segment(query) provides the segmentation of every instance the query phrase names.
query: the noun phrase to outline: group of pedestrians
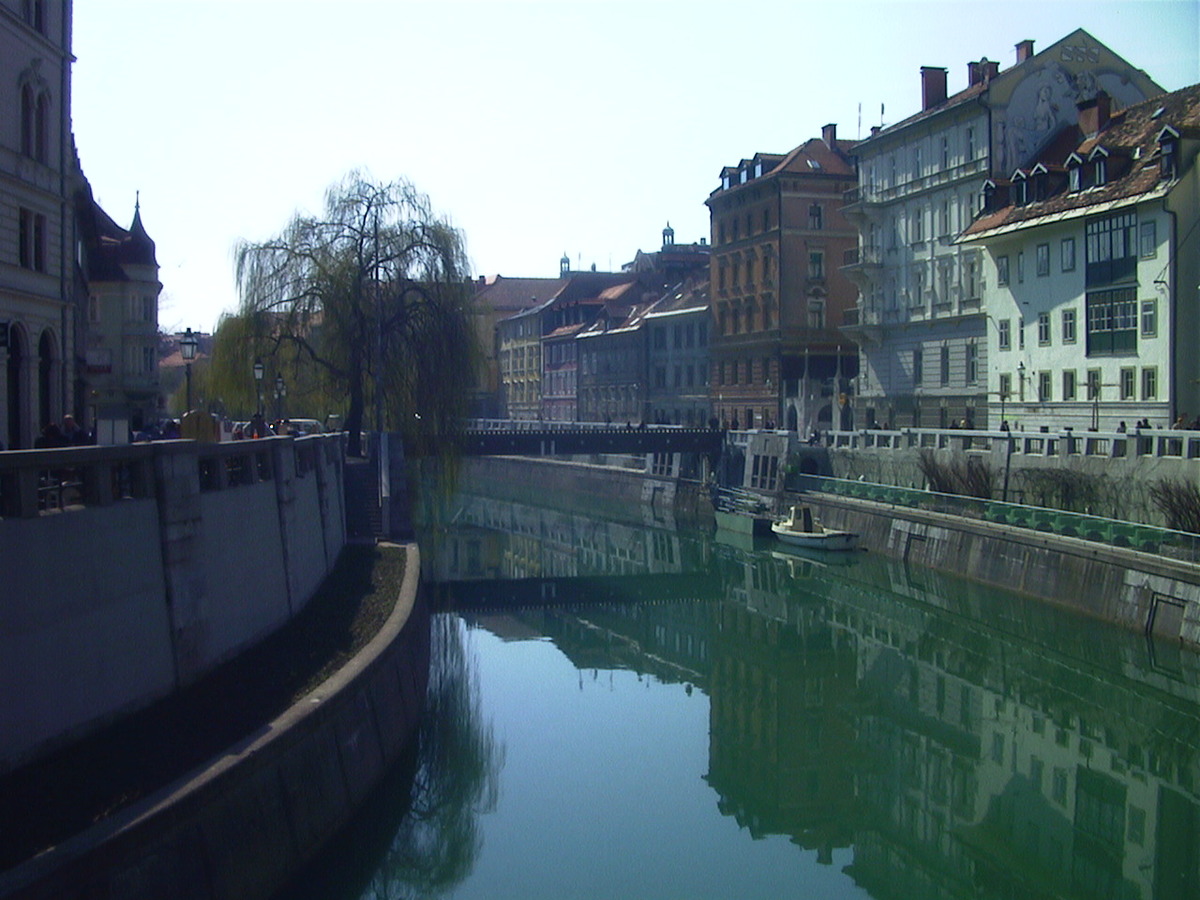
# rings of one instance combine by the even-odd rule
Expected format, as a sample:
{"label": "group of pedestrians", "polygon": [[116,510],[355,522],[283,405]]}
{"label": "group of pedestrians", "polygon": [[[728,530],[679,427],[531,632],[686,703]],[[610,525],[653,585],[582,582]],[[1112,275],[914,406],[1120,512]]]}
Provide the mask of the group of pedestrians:
{"label": "group of pedestrians", "polygon": [[35,449],[60,448],[74,446],[82,446],[94,443],[93,436],[85,429],[79,425],[71,414],[67,414],[63,418],[61,425],[53,422],[47,423],[43,428],[40,435],[34,442]]}

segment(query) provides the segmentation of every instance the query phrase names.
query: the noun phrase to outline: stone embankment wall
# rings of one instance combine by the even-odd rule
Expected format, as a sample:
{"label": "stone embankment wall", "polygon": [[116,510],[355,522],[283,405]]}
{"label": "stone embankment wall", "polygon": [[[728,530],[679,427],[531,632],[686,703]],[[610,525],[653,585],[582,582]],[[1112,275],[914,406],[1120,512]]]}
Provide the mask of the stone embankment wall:
{"label": "stone embankment wall", "polygon": [[1046,534],[1026,529],[873,502],[812,494],[805,499],[817,509],[824,525],[860,532],[862,545],[871,551],[931,568],[955,572],[986,583],[994,584],[1136,630],[1200,646],[1200,566],[1134,550],[1103,545],[1081,539]]}
{"label": "stone embankment wall", "polygon": [[269,634],[302,609],[336,561],[345,539],[341,435],[210,444],[188,442],[0,453],[0,562],[5,572],[0,625],[0,773],[186,685]]}
{"label": "stone embankment wall", "polygon": [[0,874],[0,896],[6,900],[75,900],[101,897],[128,900],[175,897],[197,900],[264,900],[275,895],[363,803],[415,733],[423,708],[430,667],[429,608],[418,599],[419,557],[415,545],[409,546],[403,587],[392,614],[376,636],[349,664],[280,717],[200,770],[15,869]]}

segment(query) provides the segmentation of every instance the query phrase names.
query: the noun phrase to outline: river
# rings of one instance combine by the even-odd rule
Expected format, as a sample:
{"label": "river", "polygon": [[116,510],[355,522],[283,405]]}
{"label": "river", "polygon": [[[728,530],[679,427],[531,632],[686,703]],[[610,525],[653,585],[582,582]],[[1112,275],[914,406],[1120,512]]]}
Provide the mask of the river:
{"label": "river", "polygon": [[598,521],[586,508],[549,508],[529,499],[463,493],[441,506],[442,526],[423,525],[422,555],[431,598],[447,610],[436,615],[429,709],[419,743],[351,828],[285,893],[285,897],[620,898],[1194,898],[1200,895],[1200,698],[1196,655],[1003,591],[867,553],[813,560],[743,539],[709,535],[630,509],[626,521]]}

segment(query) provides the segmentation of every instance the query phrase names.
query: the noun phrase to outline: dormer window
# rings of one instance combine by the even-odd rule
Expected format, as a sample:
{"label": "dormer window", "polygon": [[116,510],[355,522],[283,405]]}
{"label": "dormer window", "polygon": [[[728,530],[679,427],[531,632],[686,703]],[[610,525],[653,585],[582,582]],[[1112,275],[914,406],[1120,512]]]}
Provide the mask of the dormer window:
{"label": "dormer window", "polygon": [[1089,160],[1092,164],[1093,168],[1092,186],[1097,187],[1103,186],[1108,183],[1107,170],[1107,162],[1108,152],[1101,146],[1097,146],[1090,155]]}
{"label": "dormer window", "polygon": [[1032,186],[1032,190],[1031,201],[1041,201],[1046,199],[1049,194],[1049,173],[1047,169],[1043,164],[1040,163],[1033,169],[1031,178]]}
{"label": "dormer window", "polygon": [[996,182],[989,179],[983,182],[983,212],[990,212],[995,209],[996,191]]}
{"label": "dormer window", "polygon": [[1166,126],[1159,132],[1158,139],[1160,158],[1160,177],[1166,179],[1174,178],[1178,173],[1178,147],[1179,133],[1172,126]]}
{"label": "dormer window", "polygon": [[1067,160],[1068,174],[1068,190],[1071,192],[1079,192],[1082,188],[1082,159],[1073,153]]}
{"label": "dormer window", "polygon": [[1024,205],[1028,203],[1030,199],[1029,194],[1029,187],[1026,175],[1020,171],[1016,171],[1013,176],[1013,199],[1015,205]]}
{"label": "dormer window", "polygon": [[754,168],[753,177],[758,178],[762,176],[763,169],[761,160],[755,162]]}

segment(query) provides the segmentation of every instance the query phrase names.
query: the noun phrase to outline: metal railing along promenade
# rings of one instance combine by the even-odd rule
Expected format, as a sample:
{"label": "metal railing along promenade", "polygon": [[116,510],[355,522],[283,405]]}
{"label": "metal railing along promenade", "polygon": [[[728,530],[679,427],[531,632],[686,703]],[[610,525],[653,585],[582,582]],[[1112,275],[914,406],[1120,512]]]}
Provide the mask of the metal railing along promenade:
{"label": "metal railing along promenade", "polygon": [[1058,432],[904,428],[895,430],[869,429],[824,432],[820,438],[821,445],[829,448],[902,450],[921,449],[955,449],[984,452],[1004,450],[1009,444],[1014,455],[1052,457],[1094,457],[1115,459],[1145,457],[1188,459],[1200,459],[1200,430],[1138,429],[1127,432],[1099,432],[1064,429]]}
{"label": "metal railing along promenade", "polygon": [[1160,555],[1173,559],[1194,562],[1200,561],[1200,535],[1165,528],[1074,512],[867,482],[812,475],[794,475],[796,488],[803,492],[814,492],[983,521],[1005,526],[1078,539]]}

